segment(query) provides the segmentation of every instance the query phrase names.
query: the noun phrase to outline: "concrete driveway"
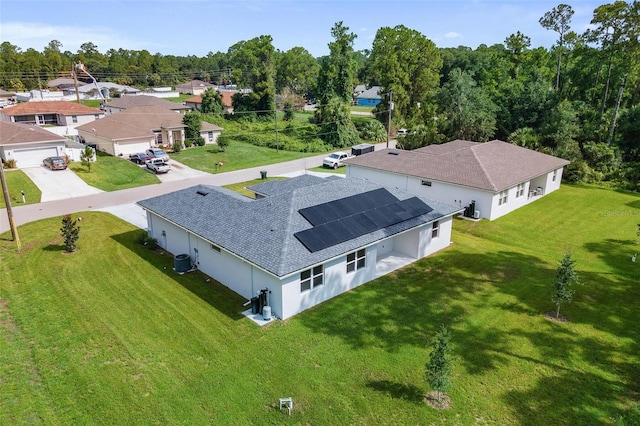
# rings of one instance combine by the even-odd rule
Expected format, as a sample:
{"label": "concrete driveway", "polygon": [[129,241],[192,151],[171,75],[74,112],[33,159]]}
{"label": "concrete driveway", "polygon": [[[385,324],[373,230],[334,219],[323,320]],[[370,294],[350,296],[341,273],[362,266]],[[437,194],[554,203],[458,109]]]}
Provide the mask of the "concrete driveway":
{"label": "concrete driveway", "polygon": [[43,166],[27,168],[21,169],[42,192],[41,198],[41,202],[52,201],[85,196],[103,192],[103,191],[89,185],[80,178],[72,171],[68,169],[64,170],[51,170]]}
{"label": "concrete driveway", "polygon": [[[196,170],[189,167],[183,164],[172,159],[170,159],[169,162],[171,169],[168,173],[162,173],[157,175],[158,179],[162,182],[169,182],[188,179],[205,176],[207,173]],[[145,168],[146,166],[141,166],[150,173],[154,173]]]}

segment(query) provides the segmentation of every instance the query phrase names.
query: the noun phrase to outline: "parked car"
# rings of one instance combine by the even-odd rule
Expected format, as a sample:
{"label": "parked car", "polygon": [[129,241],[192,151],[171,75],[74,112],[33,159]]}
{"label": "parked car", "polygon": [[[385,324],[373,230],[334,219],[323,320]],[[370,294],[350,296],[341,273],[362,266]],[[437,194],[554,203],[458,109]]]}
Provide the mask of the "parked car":
{"label": "parked car", "polygon": [[147,154],[152,158],[159,158],[163,160],[161,161],[167,162],[169,161],[169,157],[162,149],[156,148],[151,148],[146,150],[146,154]]}
{"label": "parked car", "polygon": [[166,173],[171,170],[170,169],[170,165],[166,162],[159,158],[153,158],[146,162],[146,168],[152,171],[156,174],[162,173]]}
{"label": "parked car", "polygon": [[52,170],[63,170],[67,168],[67,164],[63,158],[59,157],[48,157],[43,160],[43,165],[48,168]]}
{"label": "parked car", "polygon": [[336,169],[345,165],[344,161],[351,158],[354,158],[355,156],[349,153],[345,152],[336,152],[331,154],[323,159],[323,167],[326,167]]}
{"label": "parked car", "polygon": [[152,158],[147,154],[145,153],[135,153],[129,155],[129,160],[137,164],[144,164],[149,160]]}

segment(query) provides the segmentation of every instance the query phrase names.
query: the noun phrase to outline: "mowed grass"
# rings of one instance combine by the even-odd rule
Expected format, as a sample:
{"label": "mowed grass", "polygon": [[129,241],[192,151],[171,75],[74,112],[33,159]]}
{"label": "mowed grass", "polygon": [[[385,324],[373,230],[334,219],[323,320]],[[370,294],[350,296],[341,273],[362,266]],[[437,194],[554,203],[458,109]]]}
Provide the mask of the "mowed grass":
{"label": "mowed grass", "polygon": [[115,157],[98,151],[97,156],[97,161],[91,163],[91,171],[80,162],[69,162],[68,168],[73,171],[88,184],[104,191],[113,191],[158,183],[161,181],[154,174],[150,173],[143,167],[137,165],[125,158]]}
{"label": "mowed grass", "polygon": [[[0,286],[0,424],[369,424],[509,424],[546,425],[608,424],[624,415],[629,420],[640,396],[640,263],[631,263],[631,254],[639,249],[635,234],[640,215],[640,196],[584,187],[568,186],[495,222],[455,220],[454,243],[445,250],[291,318],[260,328],[241,316],[245,300],[197,272],[181,275],[172,272],[173,258],[136,244],[143,232],[108,214],[84,212],[78,251],[65,255],[59,233],[60,217],[20,226],[23,251],[18,255],[7,233],[0,236],[1,269]],[[422,402],[428,388],[423,379],[430,339],[442,323],[452,330],[455,360],[450,391],[454,406],[440,413]],[[553,310],[551,299],[553,276],[559,259],[571,249],[582,281],[572,303],[561,308],[570,321],[559,323],[546,320],[543,313]],[[277,398],[293,396],[294,406],[291,418],[277,409]]]}
{"label": "mowed grass", "polygon": [[[179,152],[169,154],[171,158],[192,168],[202,171],[212,173],[219,173],[256,167],[295,160],[320,154],[318,153],[306,153],[278,150],[265,147],[256,146],[248,143],[238,141],[234,141],[223,151],[219,151],[217,145],[207,145],[200,147],[192,147]],[[223,163],[223,166],[215,167],[215,163]]]}
{"label": "mowed grass", "polygon": [[[11,205],[15,207],[28,204],[39,203],[41,199],[41,191],[28,177],[24,172],[18,169],[4,170]],[[5,199],[3,195],[0,199],[0,208],[6,208]],[[23,204],[22,191],[24,191],[25,197],[24,196],[25,201]]]}

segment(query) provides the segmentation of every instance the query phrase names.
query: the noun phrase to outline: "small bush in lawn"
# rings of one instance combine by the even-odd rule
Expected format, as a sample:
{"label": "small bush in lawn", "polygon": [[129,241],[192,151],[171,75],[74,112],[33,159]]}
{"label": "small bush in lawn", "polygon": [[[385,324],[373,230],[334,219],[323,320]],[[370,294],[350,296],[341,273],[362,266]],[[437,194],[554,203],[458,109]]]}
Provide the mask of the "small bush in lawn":
{"label": "small bush in lawn", "polygon": [[194,141],[191,139],[185,139],[184,143],[184,147],[187,148],[189,148],[193,146],[194,145]]}
{"label": "small bush in lawn", "polygon": [[206,142],[205,142],[204,138],[200,136],[196,139],[195,140],[195,144],[198,146],[204,146]]}
{"label": "small bush in lawn", "polygon": [[76,243],[79,237],[79,233],[80,227],[78,226],[76,221],[72,219],[71,215],[64,215],[62,219],[62,226],[60,230],[63,238],[64,239],[65,249],[66,252],[73,252],[76,248]]}

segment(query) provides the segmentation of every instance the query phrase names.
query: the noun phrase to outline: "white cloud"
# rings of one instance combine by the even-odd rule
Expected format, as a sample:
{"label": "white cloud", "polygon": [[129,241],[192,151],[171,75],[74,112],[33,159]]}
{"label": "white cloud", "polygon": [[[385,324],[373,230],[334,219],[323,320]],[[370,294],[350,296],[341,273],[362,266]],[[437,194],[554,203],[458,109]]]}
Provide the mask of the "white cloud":
{"label": "white cloud", "polygon": [[461,38],[464,37],[460,34],[456,32],[449,32],[445,34],[444,33],[444,38],[451,39],[457,38]]}

